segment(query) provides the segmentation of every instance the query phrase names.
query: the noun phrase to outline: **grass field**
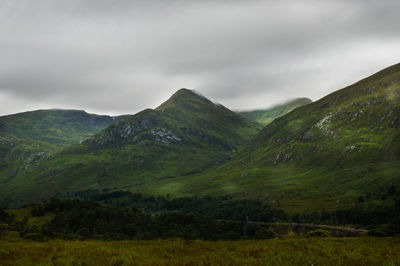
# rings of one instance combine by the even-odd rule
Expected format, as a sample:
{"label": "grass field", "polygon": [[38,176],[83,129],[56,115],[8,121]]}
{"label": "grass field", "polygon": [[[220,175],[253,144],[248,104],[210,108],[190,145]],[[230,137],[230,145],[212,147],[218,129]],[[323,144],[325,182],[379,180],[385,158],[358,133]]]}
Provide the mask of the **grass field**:
{"label": "grass field", "polygon": [[215,242],[199,241],[190,241],[178,239],[142,241],[68,241],[54,240],[46,242],[31,242],[18,240],[0,241],[0,265],[7,265],[400,265],[400,238],[385,238],[359,237],[357,238],[323,238],[279,239],[252,241],[219,241]]}

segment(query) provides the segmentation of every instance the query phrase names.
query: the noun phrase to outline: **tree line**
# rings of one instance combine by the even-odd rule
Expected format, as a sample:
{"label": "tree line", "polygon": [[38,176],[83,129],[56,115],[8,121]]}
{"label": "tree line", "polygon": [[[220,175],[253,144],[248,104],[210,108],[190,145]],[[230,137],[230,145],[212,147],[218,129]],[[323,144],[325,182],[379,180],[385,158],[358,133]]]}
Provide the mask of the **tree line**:
{"label": "tree line", "polygon": [[391,198],[395,204],[370,207],[361,205],[350,209],[331,211],[316,211],[290,215],[281,210],[275,209],[257,200],[235,200],[229,196],[211,197],[194,197],[172,198],[168,196],[156,196],[133,193],[125,191],[84,191],[71,195],[55,198],[31,205],[32,211],[32,216],[42,216],[51,214],[55,217],[41,227],[29,226],[26,219],[18,221],[4,209],[0,209],[0,232],[11,230],[20,232],[21,236],[33,239],[37,238],[92,239],[118,240],[123,239],[148,239],[177,237],[187,239],[220,240],[251,239],[276,237],[275,233],[268,228],[258,225],[246,224],[246,221],[277,222],[287,222],[359,226],[370,230],[371,235],[391,235],[400,233],[400,192],[392,185],[386,196]]}

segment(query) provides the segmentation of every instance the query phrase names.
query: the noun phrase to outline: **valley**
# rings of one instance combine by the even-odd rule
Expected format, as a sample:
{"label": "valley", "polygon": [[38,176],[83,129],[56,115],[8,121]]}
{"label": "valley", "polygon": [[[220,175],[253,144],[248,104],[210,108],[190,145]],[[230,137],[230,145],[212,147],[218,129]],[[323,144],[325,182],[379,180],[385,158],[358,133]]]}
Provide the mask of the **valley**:
{"label": "valley", "polygon": [[303,97],[269,109],[250,112],[234,112],[192,90],[180,89],[157,108],[144,110],[133,115],[114,117],[93,115],[73,110],[42,110],[0,117],[0,258],[6,265],[47,264],[114,264],[129,265],[134,262],[144,264],[236,264],[285,263],[289,260],[295,264],[398,264],[398,238],[392,237],[400,234],[400,145],[400,63],[313,102]]}

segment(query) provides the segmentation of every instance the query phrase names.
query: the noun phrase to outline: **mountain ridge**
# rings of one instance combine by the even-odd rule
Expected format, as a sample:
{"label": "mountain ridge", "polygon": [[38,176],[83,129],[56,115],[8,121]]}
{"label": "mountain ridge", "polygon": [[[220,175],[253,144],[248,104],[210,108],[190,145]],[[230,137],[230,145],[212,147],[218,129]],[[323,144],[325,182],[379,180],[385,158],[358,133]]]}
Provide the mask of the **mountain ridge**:
{"label": "mountain ridge", "polygon": [[83,110],[65,109],[39,109],[41,110],[29,111],[0,117],[0,134],[5,134],[12,135],[21,139],[28,139],[34,141],[40,141],[59,146],[64,147],[71,144],[78,143],[109,125],[118,121],[126,117],[125,115],[115,117],[103,115],[90,114]]}
{"label": "mountain ridge", "polygon": [[260,131],[260,125],[249,119],[188,90],[180,90],[155,109],[148,109],[126,118],[104,129],[79,145],[72,146],[12,177],[3,178],[0,191],[6,198],[20,203],[48,197],[61,192],[74,192],[87,189],[110,190],[127,189],[134,192],[144,192],[155,195],[189,196],[194,195],[230,195],[235,198],[253,198],[290,211],[296,210],[349,208],[355,204],[359,198],[365,199],[365,204],[393,204],[392,200],[383,201],[384,193],[391,185],[400,185],[400,148],[398,144],[400,123],[400,63],[326,96],[319,100],[296,108],[278,117]]}
{"label": "mountain ridge", "polygon": [[[147,109],[119,121],[102,130],[79,144],[60,151],[50,158],[31,167],[26,171],[16,176],[5,184],[10,191],[12,186],[15,190],[14,196],[29,194],[31,199],[46,196],[50,196],[58,192],[69,190],[120,187],[132,187],[157,180],[163,180],[175,176],[182,176],[201,171],[219,162],[229,160],[231,153],[248,140],[260,130],[259,125],[241,117],[221,105],[216,105],[204,97],[185,89],[179,91],[158,108],[154,109]],[[37,191],[46,191],[41,194]],[[21,182],[26,185],[20,186]]]}
{"label": "mountain ridge", "polygon": [[311,99],[304,97],[296,98],[290,100],[283,103],[274,105],[268,108],[237,112],[248,118],[265,126],[272,122],[276,118],[285,114],[299,107],[313,102]]}

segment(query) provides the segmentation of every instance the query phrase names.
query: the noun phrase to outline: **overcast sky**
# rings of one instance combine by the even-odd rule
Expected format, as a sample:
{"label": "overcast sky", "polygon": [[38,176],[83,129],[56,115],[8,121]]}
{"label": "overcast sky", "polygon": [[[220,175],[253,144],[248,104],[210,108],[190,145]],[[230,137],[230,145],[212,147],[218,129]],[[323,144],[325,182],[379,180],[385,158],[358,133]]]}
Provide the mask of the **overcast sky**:
{"label": "overcast sky", "polygon": [[400,0],[330,0],[253,1],[249,0],[201,0],[145,0],[141,1],[83,0],[0,0],[0,115],[42,108],[75,108],[103,114],[117,114],[134,113],[145,108],[154,108],[167,99],[173,92],[182,87],[195,89],[208,98],[235,110],[261,108],[296,97],[308,97],[314,100],[400,61]]}

